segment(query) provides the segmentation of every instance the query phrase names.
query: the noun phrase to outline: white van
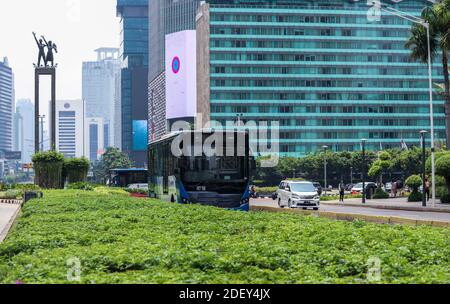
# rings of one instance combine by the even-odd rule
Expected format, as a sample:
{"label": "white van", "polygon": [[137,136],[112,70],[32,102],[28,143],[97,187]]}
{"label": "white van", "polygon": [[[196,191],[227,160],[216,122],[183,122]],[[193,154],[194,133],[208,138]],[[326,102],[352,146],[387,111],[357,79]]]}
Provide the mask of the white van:
{"label": "white van", "polygon": [[320,198],[315,187],[312,182],[294,181],[287,181],[281,181],[278,191],[277,189],[278,201],[278,205],[282,208],[286,207],[291,208],[301,208],[305,209],[311,208],[315,210],[318,210],[320,206]]}

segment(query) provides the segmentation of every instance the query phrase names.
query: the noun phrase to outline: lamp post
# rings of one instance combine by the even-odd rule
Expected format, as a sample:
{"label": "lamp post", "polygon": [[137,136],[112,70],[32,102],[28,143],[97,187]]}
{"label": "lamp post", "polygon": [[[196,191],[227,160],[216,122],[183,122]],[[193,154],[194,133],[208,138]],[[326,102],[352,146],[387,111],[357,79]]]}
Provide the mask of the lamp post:
{"label": "lamp post", "polygon": [[350,167],[350,184],[353,184],[353,167]]}
{"label": "lamp post", "polygon": [[327,182],[327,162],[326,153],[328,148],[329,147],[325,145],[322,147],[324,150],[324,181],[325,185],[324,186],[325,192],[325,196],[327,195],[327,191],[328,187]]}
{"label": "lamp post", "polygon": [[362,159],[362,203],[365,204],[366,202],[366,189],[365,184],[366,166],[365,147],[365,146],[367,139],[363,138],[362,140],[361,138]]}
{"label": "lamp post", "polygon": [[422,206],[425,207],[427,206],[426,193],[425,191],[426,187],[426,181],[425,183],[426,175],[426,153],[425,136],[428,132],[424,130],[420,131],[421,140],[422,152],[422,182],[423,180],[422,187]]}
{"label": "lamp post", "polygon": [[376,3],[374,0],[372,4],[380,6],[381,10],[388,13],[409,21],[421,25],[426,29],[427,35],[428,62],[429,93],[430,120],[431,153],[432,179],[432,205],[434,208],[436,204],[435,165],[435,151],[434,120],[433,97],[432,63],[431,44],[430,31],[430,24],[423,19],[418,17],[398,10],[387,6],[387,4],[381,3]]}

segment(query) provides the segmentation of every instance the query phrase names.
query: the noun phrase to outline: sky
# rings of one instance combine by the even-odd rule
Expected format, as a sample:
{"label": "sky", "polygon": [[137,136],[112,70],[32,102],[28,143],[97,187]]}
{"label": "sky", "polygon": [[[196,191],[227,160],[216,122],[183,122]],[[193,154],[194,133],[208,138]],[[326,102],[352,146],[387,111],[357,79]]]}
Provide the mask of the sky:
{"label": "sky", "polygon": [[[0,58],[7,57],[15,75],[15,93],[16,99],[26,98],[34,100],[34,70],[33,65],[37,60],[38,51],[32,32],[36,32],[38,36],[44,35],[46,39],[54,41],[58,48],[58,54],[55,54],[55,61],[58,65],[57,72],[57,99],[82,99],[82,62],[96,60],[96,54],[94,50],[100,47],[119,47],[120,37],[119,18],[116,17],[115,5],[117,0],[0,0]],[[50,80],[45,78],[41,84],[41,100],[49,99],[51,91],[44,88],[50,86]]]}

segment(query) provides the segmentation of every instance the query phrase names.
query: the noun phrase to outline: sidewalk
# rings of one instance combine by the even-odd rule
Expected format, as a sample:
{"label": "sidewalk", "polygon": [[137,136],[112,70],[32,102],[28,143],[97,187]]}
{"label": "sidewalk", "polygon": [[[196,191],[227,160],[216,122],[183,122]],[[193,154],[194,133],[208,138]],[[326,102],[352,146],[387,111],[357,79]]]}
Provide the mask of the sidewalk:
{"label": "sidewalk", "polygon": [[440,200],[436,200],[436,207],[433,208],[431,201],[427,202],[427,207],[422,207],[422,202],[407,202],[407,198],[395,198],[371,200],[366,200],[366,204],[362,204],[362,198],[356,199],[346,199],[342,204],[338,200],[334,201],[324,201],[320,204],[327,205],[354,206],[357,207],[366,207],[382,209],[413,211],[436,212],[441,212],[450,213],[450,205],[446,204],[441,204]]}
{"label": "sidewalk", "polygon": [[6,204],[0,203],[0,243],[5,239],[17,215],[20,210],[20,205],[16,204]]}

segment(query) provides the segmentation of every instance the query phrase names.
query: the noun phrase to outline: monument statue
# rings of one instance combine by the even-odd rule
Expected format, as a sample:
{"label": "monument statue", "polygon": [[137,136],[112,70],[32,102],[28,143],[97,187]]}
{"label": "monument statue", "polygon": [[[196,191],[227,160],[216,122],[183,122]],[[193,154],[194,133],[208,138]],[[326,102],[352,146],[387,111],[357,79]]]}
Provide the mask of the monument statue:
{"label": "monument statue", "polygon": [[[54,56],[53,51],[58,52],[56,44],[55,44],[51,41],[47,41],[44,36],[41,36],[41,39],[38,40],[35,32],[32,32],[39,50],[37,66],[35,65],[36,68],[42,67],[41,64],[41,59],[44,63],[44,66],[47,67],[51,64],[51,67],[55,67],[54,60]],[[45,47],[47,47],[47,54],[45,54]]]}
{"label": "monument statue", "polygon": [[46,45],[44,44],[42,39],[37,40],[36,34],[37,33],[33,32],[33,35],[37,44],[39,51],[37,65],[37,67],[41,67],[41,59],[45,65],[46,60],[45,51],[45,47]]}
{"label": "monument statue", "polygon": [[48,62],[51,62],[51,67],[54,67],[54,59],[53,50],[57,53],[58,53],[56,44],[55,44],[51,41],[49,41],[47,42],[44,36],[41,36],[45,43],[47,47],[47,53],[45,63],[46,68],[48,66]]}

